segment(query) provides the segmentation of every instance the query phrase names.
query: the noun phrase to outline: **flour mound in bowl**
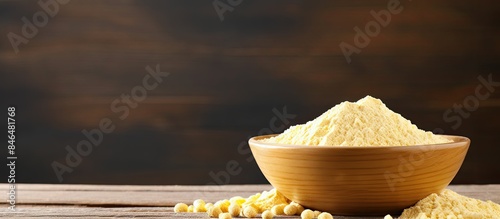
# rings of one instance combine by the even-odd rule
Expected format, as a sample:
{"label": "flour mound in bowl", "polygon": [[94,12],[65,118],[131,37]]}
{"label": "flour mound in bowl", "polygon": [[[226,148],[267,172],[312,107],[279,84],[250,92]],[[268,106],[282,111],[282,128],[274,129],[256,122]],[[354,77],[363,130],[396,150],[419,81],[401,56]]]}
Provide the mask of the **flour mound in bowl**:
{"label": "flour mound in bowl", "polygon": [[351,102],[345,101],[335,106],[315,119],[304,124],[296,125],[291,127],[278,136],[262,140],[263,142],[296,145],[325,146],[402,146],[432,144],[447,143],[453,141],[441,136],[435,135],[431,132],[422,130],[399,114],[392,111],[379,99],[369,96],[367,96],[355,102]]}

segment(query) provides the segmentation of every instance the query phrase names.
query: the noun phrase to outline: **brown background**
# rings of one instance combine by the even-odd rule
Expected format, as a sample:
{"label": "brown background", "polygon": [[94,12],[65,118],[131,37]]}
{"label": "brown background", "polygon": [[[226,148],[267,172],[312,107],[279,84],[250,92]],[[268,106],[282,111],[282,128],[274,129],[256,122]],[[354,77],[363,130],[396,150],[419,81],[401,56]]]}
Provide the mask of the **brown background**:
{"label": "brown background", "polygon": [[[71,173],[64,175],[64,183],[145,184],[202,184],[213,182],[208,173],[222,171],[229,160],[236,160],[243,168],[241,173],[230,178],[230,183],[266,183],[254,161],[247,161],[249,155],[238,153],[239,144],[268,126],[274,108],[281,110],[286,106],[289,113],[296,114],[293,124],[306,122],[343,100],[354,101],[368,94],[380,98],[392,109],[426,130],[442,129],[445,133],[469,136],[473,141],[465,162],[453,183],[500,183],[500,136],[500,86],[454,131],[451,123],[443,120],[443,113],[474,93],[479,84],[478,77],[492,75],[494,81],[500,81],[500,8],[497,1],[402,1],[403,12],[392,16],[391,23],[380,32],[361,53],[352,56],[352,63],[347,63],[339,47],[341,41],[352,44],[355,26],[362,27],[373,19],[369,11],[386,9],[387,1],[244,1],[231,12],[224,13],[224,21],[219,20],[211,1],[161,1],[157,0],[135,1],[74,1],[60,6],[60,12],[26,45],[21,45],[19,53],[15,53],[6,36],[10,31],[20,35],[23,15],[29,18],[40,9],[36,1],[0,1],[0,87],[4,111],[10,103],[18,107],[17,142],[17,180],[21,182],[57,183],[57,179],[51,167],[53,161],[63,162],[66,154],[65,145],[73,147],[84,138],[80,130],[96,128],[100,119],[106,117],[112,118],[117,128],[114,132],[105,136],[103,142]],[[121,122],[110,109],[111,102],[141,83],[147,65],[160,64],[162,70],[171,73],[159,87],[148,93],[148,97]]]}

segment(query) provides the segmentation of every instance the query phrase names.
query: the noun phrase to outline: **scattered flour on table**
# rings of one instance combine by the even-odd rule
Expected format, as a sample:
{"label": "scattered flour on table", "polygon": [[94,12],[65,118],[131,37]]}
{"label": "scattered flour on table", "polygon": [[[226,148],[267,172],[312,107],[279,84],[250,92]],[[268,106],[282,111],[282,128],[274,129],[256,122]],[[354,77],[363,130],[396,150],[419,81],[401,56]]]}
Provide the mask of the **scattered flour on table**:
{"label": "scattered flour on table", "polygon": [[418,127],[405,118],[389,109],[381,100],[370,96],[367,96],[355,102],[343,102],[335,106],[315,119],[304,124],[293,126],[286,130],[280,135],[270,138],[261,140],[265,142],[298,145],[321,146],[403,146],[429,144],[447,143],[452,141],[441,136],[435,135],[430,132],[418,129]]}
{"label": "scattered flour on table", "polygon": [[252,206],[256,207],[259,212],[260,213],[266,210],[271,210],[272,207],[277,205],[284,204],[288,204],[291,202],[288,199],[275,189],[273,189],[269,191],[265,191],[261,193],[258,193],[247,198],[245,202],[241,204],[244,207],[248,205],[248,206]]}
{"label": "scattered flour on table", "polygon": [[398,219],[500,219],[500,205],[490,201],[484,201],[460,195],[448,189],[446,189],[438,194],[434,193],[419,201],[416,205],[404,210],[403,214]]}

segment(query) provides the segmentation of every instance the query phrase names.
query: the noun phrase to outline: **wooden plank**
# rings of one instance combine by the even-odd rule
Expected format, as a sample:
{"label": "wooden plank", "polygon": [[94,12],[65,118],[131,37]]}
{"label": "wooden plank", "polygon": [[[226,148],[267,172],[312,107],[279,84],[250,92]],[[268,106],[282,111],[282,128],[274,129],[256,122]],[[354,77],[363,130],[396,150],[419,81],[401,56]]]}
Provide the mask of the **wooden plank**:
{"label": "wooden plank", "polygon": [[[163,186],[159,185],[155,186],[103,185],[25,184],[18,184],[18,203],[16,212],[8,211],[6,203],[0,206],[0,217],[33,218],[64,218],[73,217],[96,218],[131,217],[162,218],[209,218],[205,213],[174,213],[172,207],[176,202],[184,202],[189,203],[198,198],[202,198],[208,201],[214,201],[238,195],[245,196],[271,189],[271,185],[234,185],[212,186],[181,186],[169,185]],[[491,200],[500,204],[500,185],[450,185],[449,188],[463,195],[484,200]],[[383,217],[349,217],[335,216],[336,219],[374,219]],[[7,187],[7,184],[0,184],[0,186]],[[300,217],[283,217],[283,219]]]}
{"label": "wooden plank", "polygon": [[[104,185],[64,185],[22,184],[18,184],[17,195],[18,204],[23,205],[39,204],[72,205],[107,206],[172,206],[179,202],[191,203],[194,200],[200,198],[210,202],[228,198],[239,195],[245,197],[260,192],[272,189],[271,185],[233,185],[211,186],[132,186],[124,185],[120,186]],[[486,200],[491,200],[500,204],[500,185],[450,185],[449,188],[461,194],[475,198]],[[0,185],[7,187],[6,183]]]}
{"label": "wooden plank", "polygon": [[232,197],[237,195],[246,197],[262,191],[272,189],[271,185],[237,185],[215,186],[122,186],[100,185],[65,185],[19,184],[18,190],[17,200],[19,204],[57,204],[62,205],[67,204],[97,206],[173,206],[179,202],[189,203],[199,198],[211,202]]}
{"label": "wooden plank", "polygon": [[105,208],[99,207],[69,206],[63,206],[59,205],[51,206],[36,206],[31,205],[27,206],[23,206],[18,208],[16,212],[10,212],[2,209],[0,212],[0,217],[32,218],[34,217],[39,218],[66,218],[71,217],[94,218],[130,217],[164,218],[208,218],[205,213],[198,213],[180,214],[174,213],[172,207],[125,207],[117,208],[109,207]]}
{"label": "wooden plank", "polygon": [[[133,217],[160,218],[210,218],[204,213],[174,213],[172,207],[126,207],[118,208],[108,207],[104,208],[96,207],[72,206],[45,206],[29,205],[27,206],[23,206],[16,212],[9,212],[4,210],[0,210],[0,217],[32,218],[66,218],[71,217],[94,218],[109,218],[124,217],[128,218]],[[335,216],[335,219],[381,219],[381,217],[355,217]],[[300,218],[299,216],[279,216],[278,219],[295,219]]]}

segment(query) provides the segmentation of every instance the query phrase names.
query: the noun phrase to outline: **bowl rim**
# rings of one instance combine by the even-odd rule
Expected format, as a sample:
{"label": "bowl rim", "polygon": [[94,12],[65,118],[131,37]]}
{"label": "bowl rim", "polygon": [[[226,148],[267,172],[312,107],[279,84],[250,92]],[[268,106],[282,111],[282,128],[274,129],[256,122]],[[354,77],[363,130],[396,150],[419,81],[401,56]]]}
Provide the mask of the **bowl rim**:
{"label": "bowl rim", "polygon": [[248,141],[250,146],[254,145],[256,146],[270,148],[294,148],[299,149],[304,148],[311,149],[313,148],[321,150],[336,149],[353,149],[357,150],[378,149],[404,149],[421,149],[425,147],[437,147],[444,148],[465,146],[470,144],[470,139],[464,136],[452,135],[437,135],[453,140],[453,142],[433,144],[414,145],[402,146],[318,146],[302,145],[282,144],[272,143],[260,141],[262,139],[273,137],[280,134],[270,134],[268,135],[261,135],[252,137]]}

